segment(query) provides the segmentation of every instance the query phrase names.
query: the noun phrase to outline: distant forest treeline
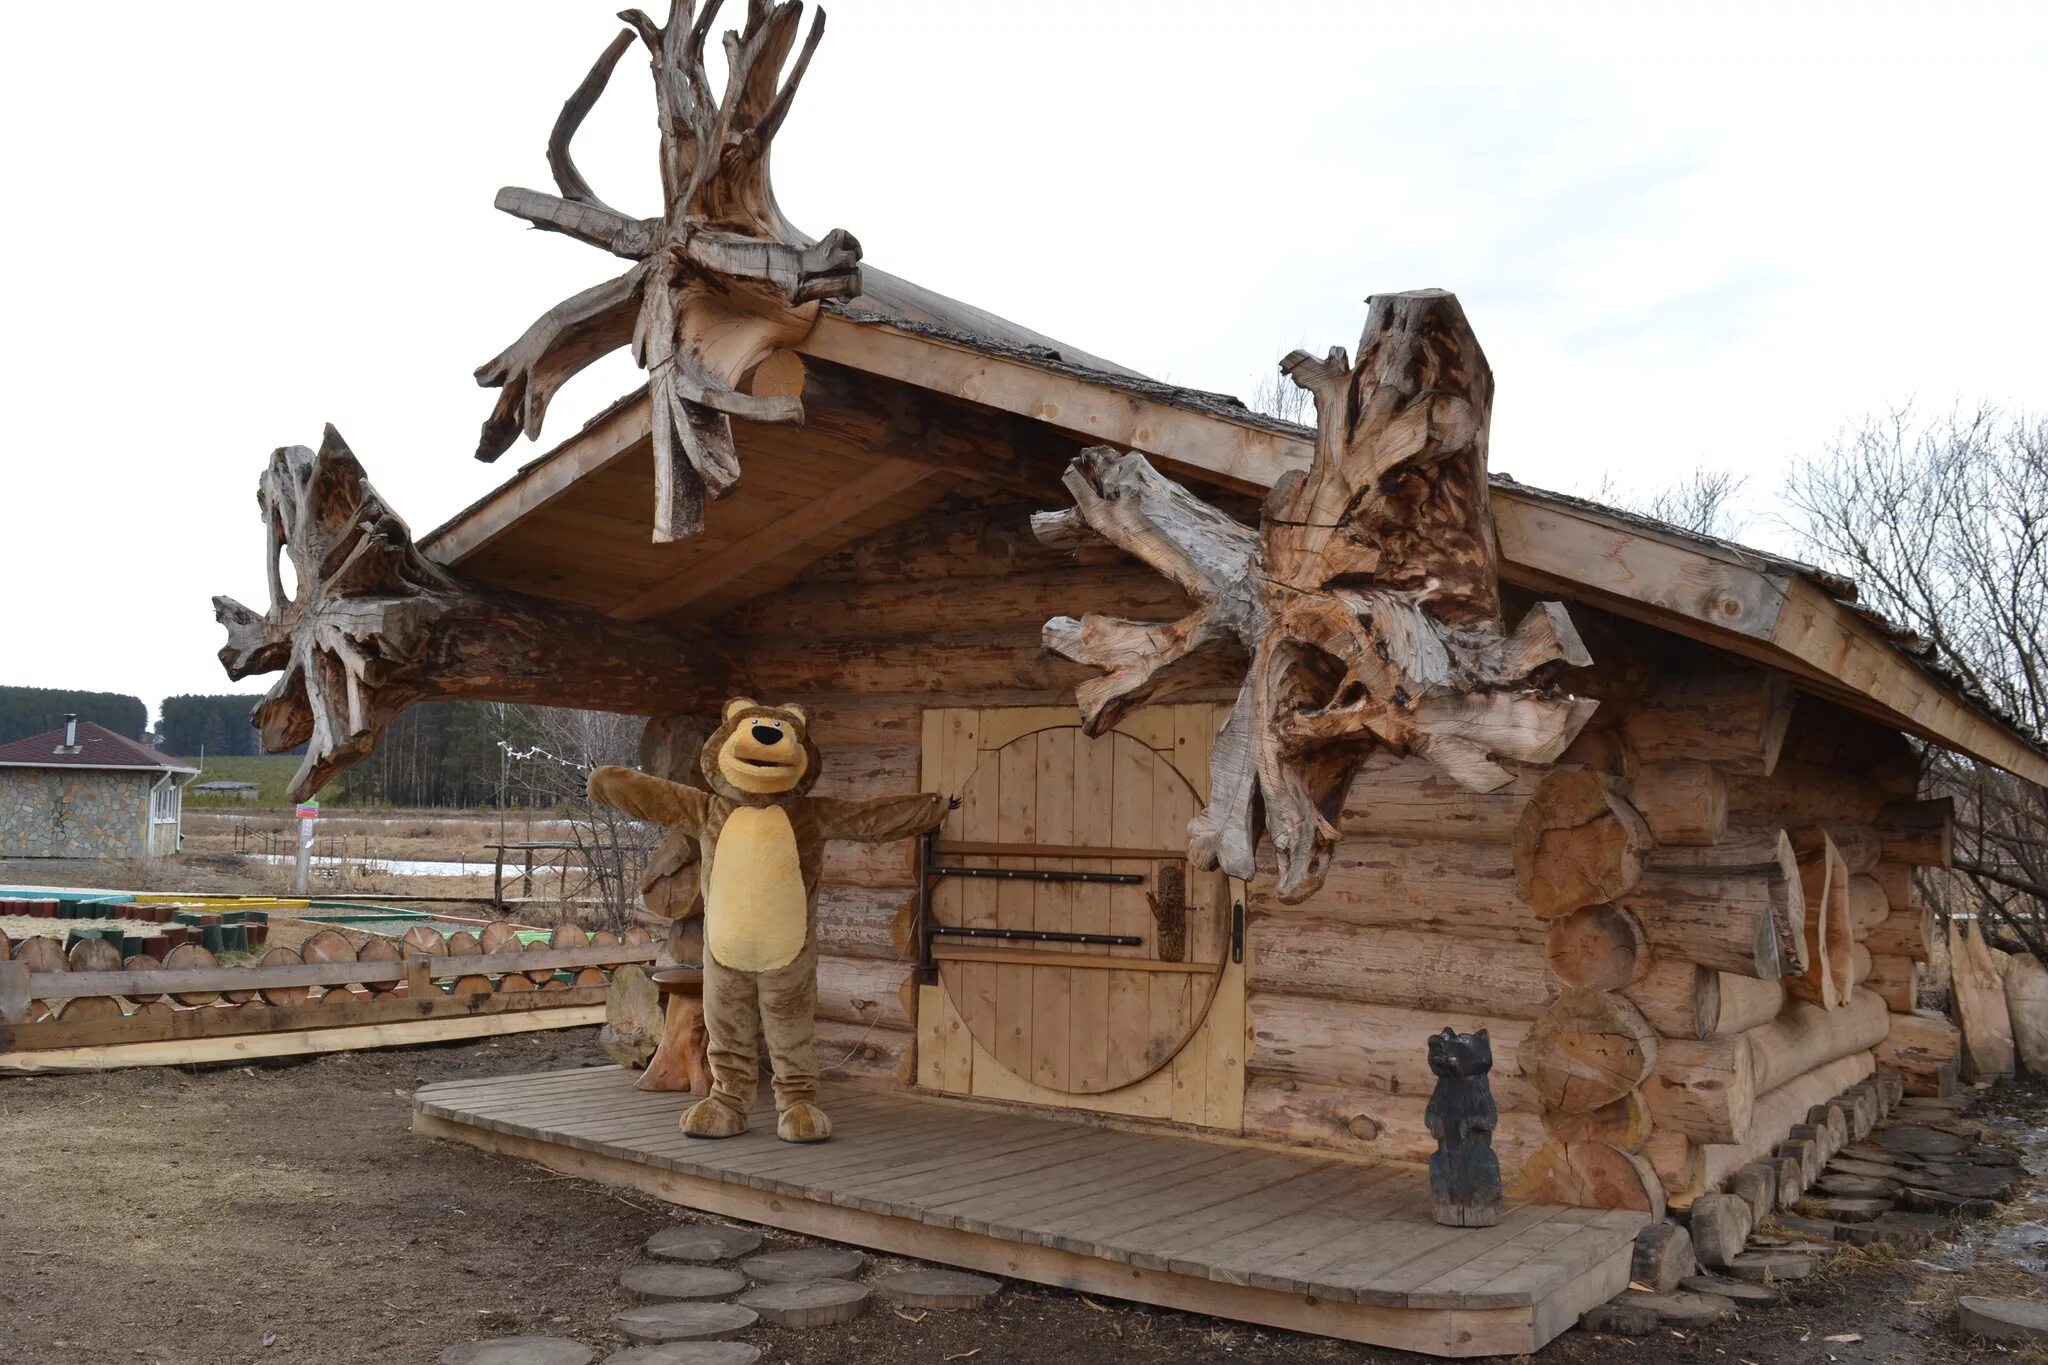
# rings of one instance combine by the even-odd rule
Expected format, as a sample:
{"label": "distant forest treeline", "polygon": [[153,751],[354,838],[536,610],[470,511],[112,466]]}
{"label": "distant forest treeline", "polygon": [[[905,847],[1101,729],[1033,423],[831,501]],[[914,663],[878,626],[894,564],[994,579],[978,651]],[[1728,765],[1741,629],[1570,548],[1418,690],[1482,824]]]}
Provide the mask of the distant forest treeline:
{"label": "distant forest treeline", "polygon": [[[408,707],[389,727],[374,753],[339,776],[322,792],[323,799],[339,804],[367,806],[468,807],[523,800],[519,792],[504,792],[505,776],[500,740],[523,749],[536,741],[533,708],[471,702],[437,702]],[[122,735],[147,742],[148,709],[138,697],[112,693],[0,686],[0,744],[59,728],[68,712]],[[264,753],[249,715],[257,698],[251,694],[169,696],[161,704],[162,752],[180,758],[234,758]]]}
{"label": "distant forest treeline", "polygon": [[141,739],[148,729],[148,709],[138,697],[114,693],[26,687],[0,686],[0,743],[10,742],[62,727],[67,713],[75,713],[81,720],[93,722],[129,739]]}

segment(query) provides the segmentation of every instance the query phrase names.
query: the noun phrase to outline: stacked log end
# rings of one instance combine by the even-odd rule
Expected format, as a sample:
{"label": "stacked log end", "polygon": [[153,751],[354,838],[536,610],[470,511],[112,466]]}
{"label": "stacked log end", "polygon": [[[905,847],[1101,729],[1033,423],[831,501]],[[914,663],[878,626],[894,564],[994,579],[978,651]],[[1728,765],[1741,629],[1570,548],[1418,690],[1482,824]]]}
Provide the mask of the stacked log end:
{"label": "stacked log end", "polygon": [[1798,700],[1762,673],[1686,677],[1654,688],[1620,726],[1633,748],[1640,800],[1669,834],[1645,854],[1643,877],[1620,902],[1643,925],[1650,953],[1647,969],[1623,990],[1660,1035],[1660,1061],[1644,1090],[1654,1137],[1644,1148],[1672,1204],[1682,1207],[1750,1165],[1788,1161],[1777,1151],[1812,1107],[1856,1085],[1879,1066],[1900,1071],[1908,1090],[1935,1092],[1955,1083],[1957,1032],[1944,1018],[1914,1012],[1919,964],[1930,955],[1931,914],[1914,896],[1912,869],[1948,858],[1947,804],[1909,801],[1918,770],[1905,742],[1812,698]]}
{"label": "stacked log end", "polygon": [[[1516,1060],[1537,1101],[1547,1140],[1524,1164],[1517,1187],[1531,1197],[1577,1205],[1639,1209],[1659,1218],[1664,1208],[1663,1185],[1644,1149],[1655,1127],[1642,1088],[1660,1064],[1659,1033],[1624,992],[1643,982],[1655,966],[1647,926],[1623,901],[1642,879],[1644,858],[1655,842],[1650,820],[1624,796],[1624,778],[1586,766],[1565,766],[1548,773],[1533,793],[1518,822],[1513,843],[1517,891],[1528,908],[1547,923],[1545,963],[1559,990],[1517,1048]],[[1659,824],[1704,838],[1725,813],[1696,774],[1660,772]],[[1610,766],[1626,770],[1626,751],[1614,744]]]}

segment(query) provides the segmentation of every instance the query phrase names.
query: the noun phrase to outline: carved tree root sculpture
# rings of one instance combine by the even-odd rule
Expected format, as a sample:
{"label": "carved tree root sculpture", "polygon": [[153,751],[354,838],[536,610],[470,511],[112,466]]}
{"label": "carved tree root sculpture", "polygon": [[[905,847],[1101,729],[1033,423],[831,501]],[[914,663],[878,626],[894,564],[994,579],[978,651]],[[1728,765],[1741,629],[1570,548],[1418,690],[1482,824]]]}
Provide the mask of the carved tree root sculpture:
{"label": "carved tree root sculpture", "polygon": [[[636,263],[632,268],[557,305],[476,374],[479,384],[504,390],[481,435],[477,458],[494,461],[523,432],[537,438],[549,401],[565,381],[608,352],[630,343],[635,362],[649,374],[656,487],[654,541],[684,539],[702,530],[705,501],[731,492],[741,478],[729,418],[797,425],[804,415],[800,399],[739,393],[735,383],[768,354],[807,335],[822,300],[860,293],[860,243],[841,229],[814,243],[788,223],[776,204],[768,176],[769,151],[825,27],[819,11],[786,83],[777,84],[802,19],[802,0],[750,0],[744,30],[724,35],[729,75],[721,97],[713,101],[703,51],[721,0],[711,0],[693,21],[694,0],[675,0],[666,27],[636,9],[621,13],[627,23],[564,106],[549,139],[548,158],[560,196],[513,187],[500,190],[495,207],[546,230],[560,232]],[[570,158],[570,142],[636,34],[651,53],[659,114],[664,217],[635,220],[599,200]]]}
{"label": "carved tree root sculpture", "polygon": [[[252,720],[271,753],[308,743],[308,751],[288,790],[295,800],[308,798],[336,773],[369,753],[397,712],[416,701],[445,698],[530,702],[641,714],[689,709],[700,701],[691,661],[717,658],[711,647],[667,632],[476,584],[431,562],[414,546],[408,528],[373,489],[361,465],[330,425],[318,453],[298,446],[275,450],[259,483],[258,500],[265,523],[270,609],[260,614],[225,595],[213,598],[216,618],[229,632],[219,656],[231,679],[281,670],[284,675],[254,709]],[[291,555],[297,596],[286,597],[279,562],[280,551]]]}
{"label": "carved tree root sculpture", "polygon": [[1034,532],[1051,545],[1103,538],[1171,578],[1201,605],[1178,621],[1158,625],[1098,616],[1052,618],[1043,629],[1047,649],[1104,671],[1076,691],[1087,733],[1098,734],[1165,687],[1158,671],[1203,646],[1235,639],[1251,657],[1246,679],[1212,751],[1210,804],[1190,825],[1190,858],[1199,866],[1251,878],[1261,818],[1278,856],[1280,899],[1296,903],[1319,888],[1337,837],[1337,808],[1359,763],[1374,746],[1421,754],[1471,790],[1493,790],[1512,779],[1500,760],[1550,762],[1573,739],[1596,705],[1545,685],[1545,666],[1591,662],[1560,603],[1539,604],[1510,636],[1502,627],[1485,468],[1492,374],[1454,296],[1438,290],[1373,297],[1356,368],[1339,348],[1321,362],[1297,351],[1281,367],[1316,398],[1318,434],[1311,468],[1286,474],[1272,488],[1255,532],[1158,473],[1142,455],[1093,446],[1071,464],[1064,481],[1077,506],[1034,517]]}

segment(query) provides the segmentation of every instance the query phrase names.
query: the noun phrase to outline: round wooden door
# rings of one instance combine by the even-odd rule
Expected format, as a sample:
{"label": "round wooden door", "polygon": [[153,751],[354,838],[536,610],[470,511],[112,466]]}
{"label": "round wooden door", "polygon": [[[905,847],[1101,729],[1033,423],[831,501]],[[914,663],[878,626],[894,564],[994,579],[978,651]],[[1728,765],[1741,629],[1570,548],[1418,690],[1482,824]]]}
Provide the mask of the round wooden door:
{"label": "round wooden door", "polygon": [[1002,1066],[1039,1086],[1079,1094],[1101,1094],[1140,1081],[1169,1062],[1199,1028],[1214,996],[1228,944],[1228,887],[1224,873],[1195,873],[1185,861],[1186,827],[1200,806],[1194,789],[1164,756],[1124,733],[1090,739],[1076,726],[1029,733],[982,757],[940,833],[934,862],[959,872],[937,878],[932,900],[939,980],[975,1041]]}

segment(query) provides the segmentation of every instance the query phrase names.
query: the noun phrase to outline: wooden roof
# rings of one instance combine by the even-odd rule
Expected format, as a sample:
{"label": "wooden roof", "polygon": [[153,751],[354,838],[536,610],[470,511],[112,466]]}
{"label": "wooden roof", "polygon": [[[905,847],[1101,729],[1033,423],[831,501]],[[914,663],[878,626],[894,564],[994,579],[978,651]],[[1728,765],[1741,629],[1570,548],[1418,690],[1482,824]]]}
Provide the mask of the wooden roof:
{"label": "wooden roof", "polygon": [[[807,424],[789,428],[735,422],[745,480],[740,493],[712,505],[701,537],[664,546],[651,543],[649,411],[643,394],[629,395],[422,541],[427,556],[489,583],[583,605],[629,620],[702,621],[790,582],[807,565],[960,489],[1004,490],[1064,507],[1056,474],[1080,447],[1098,442],[1143,452],[1176,477],[1259,495],[1285,470],[1308,465],[1313,431],[1248,411],[1238,400],[1158,383],[870,269],[866,293],[846,306],[827,307],[791,362],[763,364],[753,387],[803,393]],[[2048,786],[2048,750],[1934,669],[1911,642],[1853,603],[1853,586],[1809,566],[1497,478],[1492,501],[1505,581],[1583,601],[1788,673],[1804,690],[1896,728]]]}

